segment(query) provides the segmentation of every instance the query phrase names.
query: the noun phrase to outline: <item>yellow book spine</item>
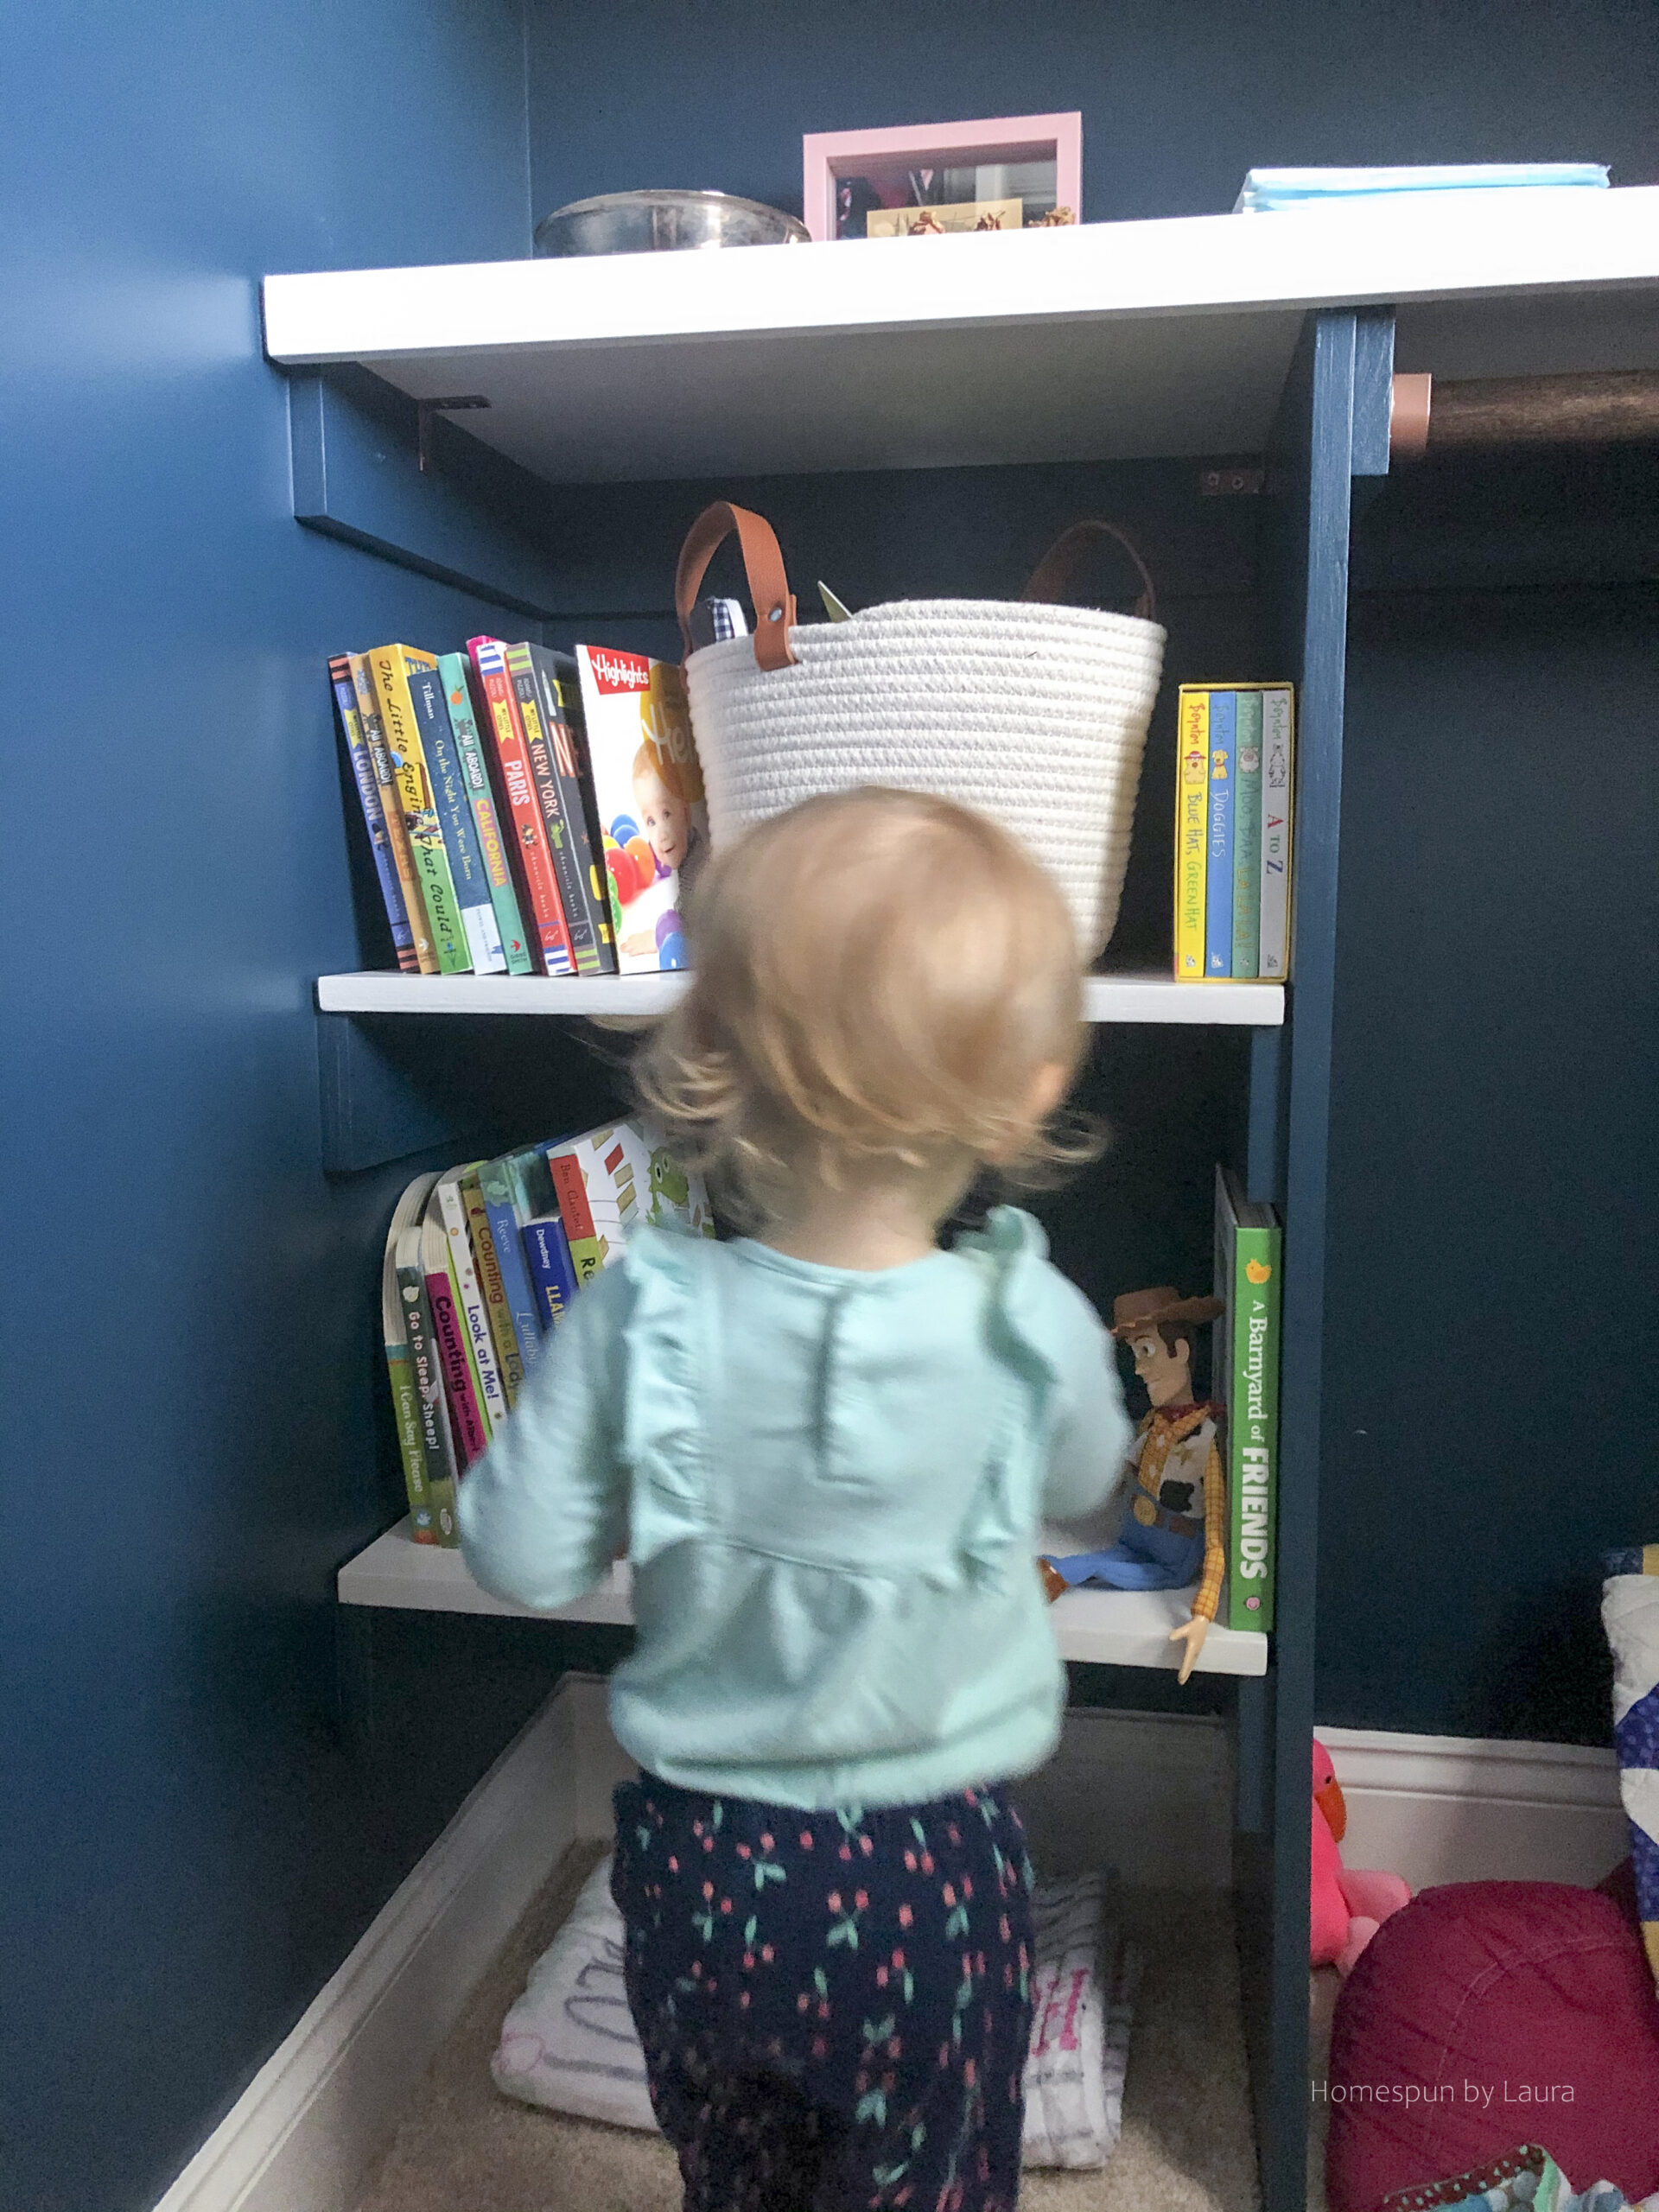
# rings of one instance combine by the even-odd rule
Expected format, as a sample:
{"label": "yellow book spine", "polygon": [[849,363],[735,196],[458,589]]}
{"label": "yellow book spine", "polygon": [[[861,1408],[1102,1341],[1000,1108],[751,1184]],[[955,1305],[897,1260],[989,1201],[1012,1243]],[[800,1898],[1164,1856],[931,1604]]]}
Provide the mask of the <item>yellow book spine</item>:
{"label": "yellow book spine", "polygon": [[1203,982],[1205,974],[1207,861],[1205,830],[1208,792],[1209,688],[1183,685],[1179,696],[1177,812],[1175,842],[1175,974],[1177,980]]}
{"label": "yellow book spine", "polygon": [[410,927],[420,973],[438,974],[439,962],[432,938],[404,819],[402,798],[391,765],[379,702],[367,654],[355,653],[347,656],[359,712],[380,794],[388,836]]}
{"label": "yellow book spine", "polygon": [[430,778],[408,680],[409,670],[436,671],[436,657],[397,644],[374,649],[366,657],[379,709],[429,933],[442,973],[468,973],[471,961],[455,896]]}

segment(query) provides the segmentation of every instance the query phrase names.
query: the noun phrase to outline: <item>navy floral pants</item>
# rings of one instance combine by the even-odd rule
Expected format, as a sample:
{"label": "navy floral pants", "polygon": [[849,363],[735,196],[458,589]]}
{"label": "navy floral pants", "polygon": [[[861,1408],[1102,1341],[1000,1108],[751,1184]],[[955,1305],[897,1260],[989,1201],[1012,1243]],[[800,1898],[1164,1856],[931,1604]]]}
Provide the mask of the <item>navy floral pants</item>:
{"label": "navy floral pants", "polygon": [[1013,2212],[1019,2191],[1025,2062],[1030,2031],[1031,1873],[1019,1816],[995,1789],[860,1815],[816,1812],[690,1793],[645,1776],[617,1789],[613,1893],[626,1925],[626,1980],[658,2124],[679,2156],[687,2212]]}

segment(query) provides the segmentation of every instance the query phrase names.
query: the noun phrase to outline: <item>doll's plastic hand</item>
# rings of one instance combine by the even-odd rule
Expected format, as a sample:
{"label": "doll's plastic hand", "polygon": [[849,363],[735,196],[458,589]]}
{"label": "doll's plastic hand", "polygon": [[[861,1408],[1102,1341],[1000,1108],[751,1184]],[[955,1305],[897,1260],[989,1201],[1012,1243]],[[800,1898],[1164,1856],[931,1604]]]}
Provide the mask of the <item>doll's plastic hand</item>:
{"label": "doll's plastic hand", "polygon": [[1195,1615],[1170,1632],[1170,1641],[1185,1641],[1186,1649],[1180,1663],[1178,1680],[1183,1685],[1187,1681],[1202,1650],[1210,1623],[1204,1618]]}

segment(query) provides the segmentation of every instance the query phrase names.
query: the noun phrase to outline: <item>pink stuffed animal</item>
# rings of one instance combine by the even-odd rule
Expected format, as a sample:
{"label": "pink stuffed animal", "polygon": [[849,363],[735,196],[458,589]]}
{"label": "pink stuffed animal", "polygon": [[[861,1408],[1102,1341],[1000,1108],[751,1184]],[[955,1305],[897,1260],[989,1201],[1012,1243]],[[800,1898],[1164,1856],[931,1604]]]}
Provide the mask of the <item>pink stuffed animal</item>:
{"label": "pink stuffed animal", "polygon": [[1312,1882],[1311,1886],[1311,1963],[1315,1966],[1334,1963],[1344,1979],[1382,1922],[1410,1901],[1412,1892],[1402,1878],[1391,1873],[1344,1868],[1338,1847],[1346,1826],[1345,1806],[1329,1753],[1316,1738],[1313,1744]]}

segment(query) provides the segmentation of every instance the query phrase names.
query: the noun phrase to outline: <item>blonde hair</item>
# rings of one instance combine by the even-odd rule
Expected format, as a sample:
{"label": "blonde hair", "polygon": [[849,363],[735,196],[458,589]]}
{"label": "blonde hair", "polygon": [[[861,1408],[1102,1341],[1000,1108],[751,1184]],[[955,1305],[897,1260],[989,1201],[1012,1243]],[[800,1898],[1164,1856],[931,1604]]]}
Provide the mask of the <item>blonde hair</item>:
{"label": "blonde hair", "polygon": [[647,1038],[633,1065],[636,1090],[682,1158],[707,1174],[727,1215],[747,1224],[778,1217],[803,1179],[841,1187],[856,1173],[930,1172],[993,1162],[1012,1180],[1039,1180],[1042,1168],[1088,1157],[1098,1146],[1030,1124],[1032,1087],[1046,1064],[1073,1072],[1083,1050],[1082,961],[1069,912],[1055,881],[1021,844],[987,817],[938,797],[868,786],[810,800],[759,824],[712,856],[693,894],[687,919],[696,973],[690,989]]}

